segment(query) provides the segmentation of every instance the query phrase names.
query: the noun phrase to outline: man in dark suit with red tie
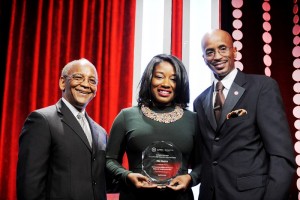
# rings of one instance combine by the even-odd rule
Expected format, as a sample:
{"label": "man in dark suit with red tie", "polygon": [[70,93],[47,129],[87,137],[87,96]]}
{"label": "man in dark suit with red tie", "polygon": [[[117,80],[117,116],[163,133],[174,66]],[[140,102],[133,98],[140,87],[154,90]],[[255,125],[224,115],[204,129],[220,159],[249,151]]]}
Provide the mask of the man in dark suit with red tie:
{"label": "man in dark suit with red tie", "polygon": [[[62,92],[62,98],[54,105],[34,111],[29,114],[22,129],[19,141],[19,154],[17,170],[17,196],[19,200],[48,199],[91,200],[106,200],[105,165],[105,151],[107,139],[106,131],[88,116],[85,109],[89,102],[95,97],[97,89],[98,78],[96,69],[92,63],[85,59],[81,59],[70,62],[63,68],[59,82],[59,86]],[[82,114],[79,120],[78,114]],[[82,119],[82,127],[80,124]]]}
{"label": "man in dark suit with red tie", "polygon": [[[205,34],[202,41],[203,58],[207,65],[213,72],[215,79],[212,85],[196,98],[194,102],[194,109],[197,113],[201,130],[202,142],[202,167],[199,200],[277,200],[288,199],[291,182],[295,171],[294,154],[290,132],[279,88],[275,80],[266,76],[245,74],[234,67],[234,61],[237,52],[230,34],[222,30],[217,29]],[[217,83],[222,86],[216,91],[215,87]],[[222,96],[226,100],[222,103]]]}

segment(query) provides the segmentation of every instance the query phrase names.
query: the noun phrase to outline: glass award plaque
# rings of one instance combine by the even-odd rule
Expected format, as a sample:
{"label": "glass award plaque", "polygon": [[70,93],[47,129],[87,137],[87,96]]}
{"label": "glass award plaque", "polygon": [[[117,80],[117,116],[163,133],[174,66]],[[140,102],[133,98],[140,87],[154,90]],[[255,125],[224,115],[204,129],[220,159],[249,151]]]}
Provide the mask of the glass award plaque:
{"label": "glass award plaque", "polygon": [[181,167],[182,163],[182,154],[176,146],[170,142],[164,141],[155,141],[145,149],[142,154],[142,169],[144,174],[149,177],[152,182],[161,185],[165,185],[169,183],[178,173]]}

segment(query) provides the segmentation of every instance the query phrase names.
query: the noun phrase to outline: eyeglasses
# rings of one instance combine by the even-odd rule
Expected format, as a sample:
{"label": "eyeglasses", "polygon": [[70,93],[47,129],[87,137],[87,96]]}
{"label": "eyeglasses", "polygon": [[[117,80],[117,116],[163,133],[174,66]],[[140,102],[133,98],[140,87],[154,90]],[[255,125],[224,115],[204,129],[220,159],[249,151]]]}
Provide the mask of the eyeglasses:
{"label": "eyeglasses", "polygon": [[88,77],[84,76],[83,74],[73,74],[69,76],[66,75],[62,76],[66,78],[67,77],[78,83],[81,83],[85,81],[86,79],[87,78],[88,82],[91,86],[96,86],[98,82],[98,80],[96,78],[92,77]]}
{"label": "eyeglasses", "polygon": [[[217,49],[217,50],[220,55],[224,56],[228,55],[229,51],[229,49],[234,48],[232,47],[222,46]],[[208,49],[205,53],[205,58],[208,60],[210,60],[214,58],[216,53],[217,52],[213,49]]]}

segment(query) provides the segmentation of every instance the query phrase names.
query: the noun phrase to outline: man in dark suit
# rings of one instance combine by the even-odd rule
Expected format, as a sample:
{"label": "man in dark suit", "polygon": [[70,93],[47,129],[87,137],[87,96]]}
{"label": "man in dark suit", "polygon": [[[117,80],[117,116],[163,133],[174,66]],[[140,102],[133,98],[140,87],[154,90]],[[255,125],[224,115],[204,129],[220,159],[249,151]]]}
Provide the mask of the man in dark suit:
{"label": "man in dark suit", "polygon": [[[105,169],[105,151],[107,139],[106,131],[99,125],[91,119],[85,111],[86,106],[95,97],[97,89],[98,78],[96,69],[92,63],[85,59],[81,59],[70,62],[63,68],[59,82],[59,86],[62,91],[62,98],[54,105],[34,111],[28,116],[22,129],[19,141],[19,156],[17,170],[17,196],[19,200],[39,199],[37,200],[48,199],[93,200],[106,200]],[[76,117],[79,113],[84,114],[80,117]]]}
{"label": "man in dark suit", "polygon": [[[213,72],[215,79],[212,85],[196,98],[194,102],[194,109],[197,113],[202,135],[202,167],[199,199],[204,200],[214,199],[219,200],[279,200],[288,199],[290,186],[295,169],[293,146],[281,96],[277,82],[271,78],[261,75],[248,75],[234,68],[234,59],[237,53],[230,34],[222,30],[214,30],[204,35],[202,42],[203,58],[207,65]],[[219,80],[222,84],[220,90],[213,89]],[[224,105],[221,98],[225,99]],[[218,119],[218,112],[221,113]]]}

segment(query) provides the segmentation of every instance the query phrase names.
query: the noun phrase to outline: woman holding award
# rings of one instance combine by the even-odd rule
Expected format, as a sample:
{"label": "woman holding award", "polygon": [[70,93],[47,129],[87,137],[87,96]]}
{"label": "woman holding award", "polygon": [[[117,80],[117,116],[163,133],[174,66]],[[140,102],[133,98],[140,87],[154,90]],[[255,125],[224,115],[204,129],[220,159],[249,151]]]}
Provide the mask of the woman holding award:
{"label": "woman holding award", "polygon": [[[119,113],[114,122],[111,129],[107,147],[107,167],[108,171],[114,178],[120,182],[120,200],[154,200],[165,200],[169,199],[176,200],[194,200],[191,188],[199,182],[200,169],[199,156],[195,154],[201,151],[195,149],[200,148],[199,141],[198,127],[196,118],[196,114],[186,109],[189,99],[189,84],[186,70],[182,62],[172,55],[161,54],[152,58],[145,70],[141,80],[138,101],[138,106],[124,109]],[[129,170],[126,170],[121,164],[125,151],[127,155],[129,164]],[[188,167],[192,168],[192,172],[188,174]]]}

